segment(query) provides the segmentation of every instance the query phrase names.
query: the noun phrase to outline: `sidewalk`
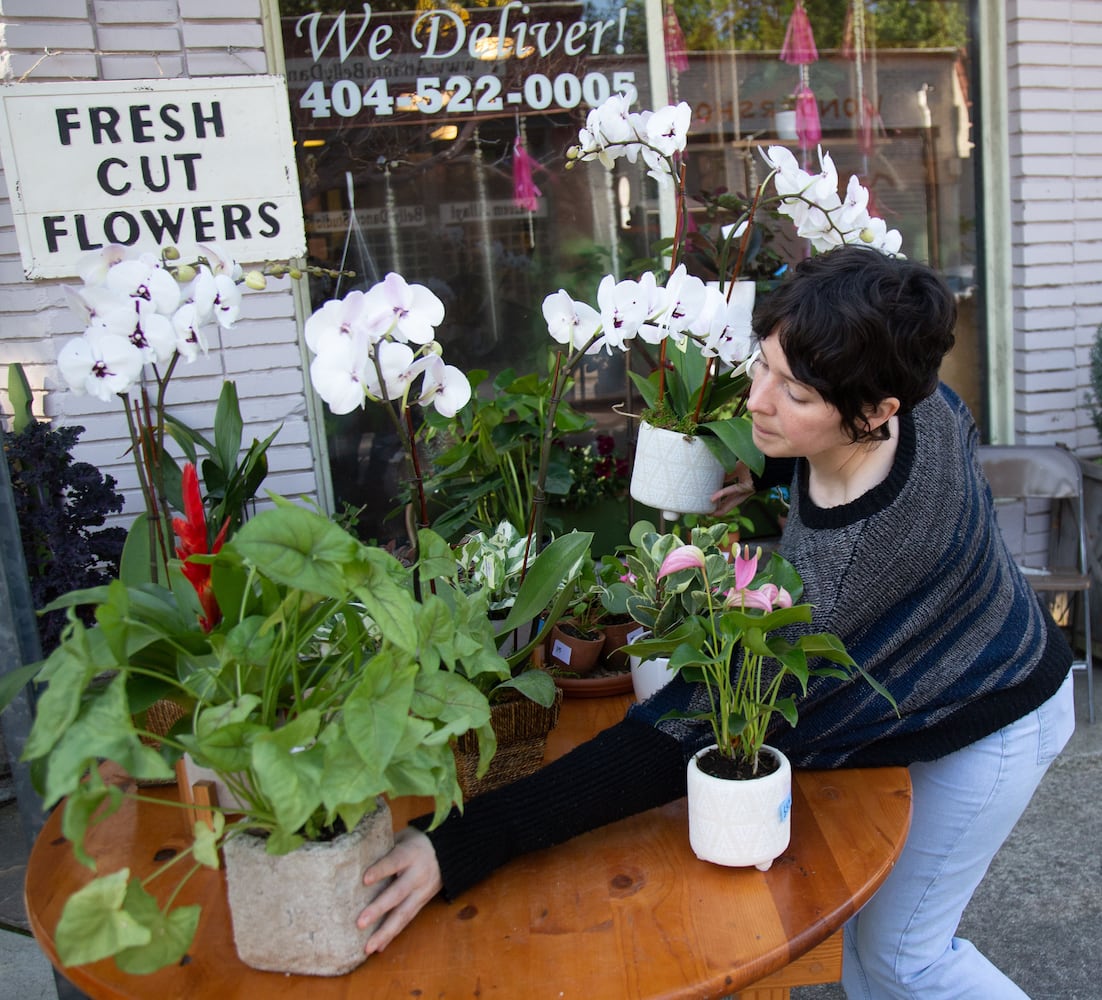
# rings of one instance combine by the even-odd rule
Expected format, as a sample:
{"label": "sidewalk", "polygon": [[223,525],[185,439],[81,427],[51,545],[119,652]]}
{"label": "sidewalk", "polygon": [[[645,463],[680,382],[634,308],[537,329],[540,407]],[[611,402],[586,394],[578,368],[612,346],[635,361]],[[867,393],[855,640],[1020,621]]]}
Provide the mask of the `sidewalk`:
{"label": "sidewalk", "polygon": [[[1076,676],[1079,725],[1067,748],[1051,768],[1021,821],[998,855],[965,914],[959,933],[969,939],[1034,1000],[1096,1000],[1102,993],[1102,811],[1102,717],[1092,727],[1086,723],[1082,676]],[[31,938],[21,897],[26,852],[14,800],[0,804],[0,984],[0,994],[21,1000],[59,1000],[50,966]],[[840,985],[793,989],[792,1000],[845,1000]]]}

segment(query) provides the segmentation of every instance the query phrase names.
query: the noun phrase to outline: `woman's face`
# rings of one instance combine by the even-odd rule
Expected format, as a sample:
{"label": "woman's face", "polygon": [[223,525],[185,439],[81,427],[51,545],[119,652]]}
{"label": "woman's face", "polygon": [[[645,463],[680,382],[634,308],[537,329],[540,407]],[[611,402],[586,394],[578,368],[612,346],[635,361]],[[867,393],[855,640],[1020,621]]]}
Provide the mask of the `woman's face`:
{"label": "woman's face", "polygon": [[760,356],[751,369],[752,383],[747,405],[753,419],[753,440],[766,456],[776,458],[804,457],[811,460],[850,446],[853,442],[843,431],[841,417],[837,409],[825,401],[817,391],[794,379],[778,337],[770,336],[759,343]]}

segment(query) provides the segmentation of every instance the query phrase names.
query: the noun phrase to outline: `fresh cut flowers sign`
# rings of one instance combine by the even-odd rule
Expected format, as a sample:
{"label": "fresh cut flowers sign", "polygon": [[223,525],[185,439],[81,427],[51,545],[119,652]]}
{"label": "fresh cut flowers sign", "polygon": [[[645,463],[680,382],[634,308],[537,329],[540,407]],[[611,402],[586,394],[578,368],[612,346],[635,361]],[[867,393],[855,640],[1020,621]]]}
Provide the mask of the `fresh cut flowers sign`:
{"label": "fresh cut flowers sign", "polygon": [[169,245],[219,243],[239,261],[256,262],[297,257],[305,252],[305,240],[285,82],[277,76],[255,76],[178,80],[100,81],[19,84],[0,87],[0,147],[25,272],[29,278],[76,277],[81,255],[114,244],[152,252]]}

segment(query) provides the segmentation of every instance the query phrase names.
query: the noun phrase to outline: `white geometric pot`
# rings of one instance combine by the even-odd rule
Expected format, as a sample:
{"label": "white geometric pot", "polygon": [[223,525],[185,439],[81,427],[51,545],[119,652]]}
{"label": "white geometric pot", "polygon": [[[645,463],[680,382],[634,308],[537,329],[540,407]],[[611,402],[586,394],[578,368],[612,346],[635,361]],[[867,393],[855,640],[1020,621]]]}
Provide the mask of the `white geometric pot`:
{"label": "white geometric pot", "polygon": [[644,701],[669,683],[676,675],[676,671],[669,668],[669,657],[658,657],[642,660],[638,655],[630,655],[629,659],[634,695],[638,702]]}
{"label": "white geometric pot", "polygon": [[699,859],[721,865],[735,867],[754,866],[763,871],[768,870],[774,859],[784,852],[790,841],[791,771],[788,759],[776,749],[766,746],[761,753],[771,753],[780,761],[780,767],[771,774],[748,780],[732,780],[713,777],[697,768],[697,759],[714,747],[699,751],[689,763],[687,772],[690,845]]}
{"label": "white geometric pot", "polygon": [[710,497],[723,485],[724,467],[700,438],[654,427],[644,421],[640,426],[630,487],[630,495],[640,503],[659,509],[667,519],[674,520],[680,513],[713,513],[715,506]]}
{"label": "white geometric pot", "polygon": [[388,884],[385,880],[370,888],[361,883],[364,870],[393,847],[393,821],[387,804],[380,798],[375,811],[362,819],[355,829],[328,842],[308,842],[288,854],[276,856],[266,853],[266,839],[248,834],[234,837],[224,847],[228,899],[236,950],[241,960],[255,969],[285,973],[336,976],[350,971],[365,961],[364,945],[374,927],[361,930],[355,925],[359,913]]}

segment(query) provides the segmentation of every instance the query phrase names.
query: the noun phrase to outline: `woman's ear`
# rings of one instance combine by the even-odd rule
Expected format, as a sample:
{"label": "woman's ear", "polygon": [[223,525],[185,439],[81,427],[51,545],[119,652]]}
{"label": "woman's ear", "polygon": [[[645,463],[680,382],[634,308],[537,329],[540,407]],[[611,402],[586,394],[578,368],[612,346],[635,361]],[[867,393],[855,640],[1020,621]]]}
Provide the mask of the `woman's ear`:
{"label": "woman's ear", "polygon": [[865,409],[864,416],[869,433],[875,432],[897,414],[900,408],[900,403],[897,397],[887,397],[876,404]]}

